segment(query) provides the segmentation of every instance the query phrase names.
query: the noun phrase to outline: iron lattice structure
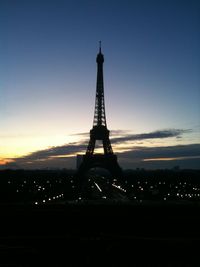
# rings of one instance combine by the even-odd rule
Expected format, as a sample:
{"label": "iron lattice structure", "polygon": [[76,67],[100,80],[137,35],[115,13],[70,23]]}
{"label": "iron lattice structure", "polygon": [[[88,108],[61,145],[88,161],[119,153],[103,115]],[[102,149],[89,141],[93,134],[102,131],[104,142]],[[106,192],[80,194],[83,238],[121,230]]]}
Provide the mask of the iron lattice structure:
{"label": "iron lattice structure", "polygon": [[95,146],[96,140],[101,140],[103,145],[104,153],[106,155],[112,155],[113,153],[112,147],[109,138],[109,131],[107,128],[105,110],[104,89],[103,73],[103,69],[104,57],[101,51],[101,46],[100,44],[99,52],[96,59],[97,65],[97,77],[96,90],[95,109],[94,114],[93,127],[91,131],[90,132],[90,138],[86,153],[86,155],[93,155],[94,153]]}
{"label": "iron lattice structure", "polygon": [[[82,177],[83,174],[87,172],[90,168],[97,167],[102,167],[106,169],[115,177],[122,175],[121,169],[117,161],[117,156],[113,152],[111,144],[109,137],[109,130],[107,129],[105,109],[104,91],[103,70],[104,57],[101,51],[101,44],[100,42],[99,52],[96,57],[97,67],[97,75],[96,90],[95,107],[93,123],[93,127],[90,131],[90,138],[86,152],[86,153],[82,158],[82,162],[78,168],[78,176]],[[103,141],[102,142],[104,153],[102,154],[94,154],[95,145],[97,140]]]}
{"label": "iron lattice structure", "polygon": [[103,69],[104,57],[102,53],[101,52],[101,46],[98,54],[96,59],[97,65],[97,76],[96,91],[95,110],[94,114],[93,127],[96,126],[104,126],[106,127],[105,105],[104,94],[104,88],[103,73]]}

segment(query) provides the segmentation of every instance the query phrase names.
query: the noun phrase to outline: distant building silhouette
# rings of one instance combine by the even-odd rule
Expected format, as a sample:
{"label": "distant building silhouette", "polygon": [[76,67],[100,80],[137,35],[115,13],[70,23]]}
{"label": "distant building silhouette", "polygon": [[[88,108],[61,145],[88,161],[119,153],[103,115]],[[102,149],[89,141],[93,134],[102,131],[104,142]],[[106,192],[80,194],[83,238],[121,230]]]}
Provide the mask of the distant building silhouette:
{"label": "distant building silhouette", "polygon": [[83,159],[83,155],[77,155],[77,158],[76,165],[77,168],[78,170],[81,164]]}
{"label": "distant building silhouette", "polygon": [[[82,156],[82,160],[80,163],[80,155],[77,156],[78,175],[82,177],[89,169],[96,167],[101,167],[107,169],[112,175],[115,179],[121,176],[122,172],[120,167],[117,161],[117,156],[113,152],[111,144],[109,137],[109,130],[107,129],[105,109],[104,93],[103,70],[104,57],[101,51],[101,43],[100,41],[99,52],[96,57],[97,67],[97,75],[96,92],[95,109],[94,114],[93,127],[90,131],[90,138],[86,152],[86,154]],[[103,154],[94,154],[95,144],[97,140],[102,141],[103,149]]]}

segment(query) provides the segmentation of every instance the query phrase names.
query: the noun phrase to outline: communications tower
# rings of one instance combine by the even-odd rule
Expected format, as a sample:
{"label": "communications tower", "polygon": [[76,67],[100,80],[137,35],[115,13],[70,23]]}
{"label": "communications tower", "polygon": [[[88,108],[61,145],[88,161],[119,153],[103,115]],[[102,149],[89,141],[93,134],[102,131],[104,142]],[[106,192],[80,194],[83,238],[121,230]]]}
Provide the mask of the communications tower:
{"label": "communications tower", "polygon": [[[104,56],[101,50],[101,41],[99,44],[99,52],[96,57],[97,67],[97,75],[96,90],[95,107],[93,123],[93,127],[90,131],[90,138],[85,155],[82,156],[82,160],[78,169],[78,176],[83,177],[86,172],[92,168],[99,167],[106,169],[110,172],[112,178],[116,179],[122,175],[121,169],[117,161],[117,156],[113,152],[109,136],[110,131],[107,128],[105,109],[104,91],[103,70]],[[103,149],[103,154],[94,154],[95,145],[97,140],[102,141]]]}

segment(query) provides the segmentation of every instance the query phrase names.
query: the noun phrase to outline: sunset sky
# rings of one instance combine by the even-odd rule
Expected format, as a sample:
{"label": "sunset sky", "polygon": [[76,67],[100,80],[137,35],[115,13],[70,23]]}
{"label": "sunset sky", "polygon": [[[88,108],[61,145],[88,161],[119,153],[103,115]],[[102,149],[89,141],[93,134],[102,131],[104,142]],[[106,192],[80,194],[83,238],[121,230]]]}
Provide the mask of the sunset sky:
{"label": "sunset sky", "polygon": [[120,165],[124,168],[170,168],[178,165],[182,168],[199,168],[200,164],[200,10],[200,2],[192,0],[87,0],[0,0],[0,136],[0,168],[76,168],[76,154],[85,152],[93,119],[96,84],[96,57],[99,41],[102,40],[102,51],[104,55],[104,82],[107,125],[111,133],[111,143],[118,156]]}

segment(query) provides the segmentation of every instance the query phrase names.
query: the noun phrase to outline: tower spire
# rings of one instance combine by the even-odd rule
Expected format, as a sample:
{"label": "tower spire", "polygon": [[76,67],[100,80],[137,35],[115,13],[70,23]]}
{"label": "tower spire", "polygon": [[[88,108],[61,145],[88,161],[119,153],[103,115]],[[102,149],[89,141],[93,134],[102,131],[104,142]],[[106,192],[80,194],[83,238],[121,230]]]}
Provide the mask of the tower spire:
{"label": "tower spire", "polygon": [[101,41],[99,41],[99,53],[101,53]]}

